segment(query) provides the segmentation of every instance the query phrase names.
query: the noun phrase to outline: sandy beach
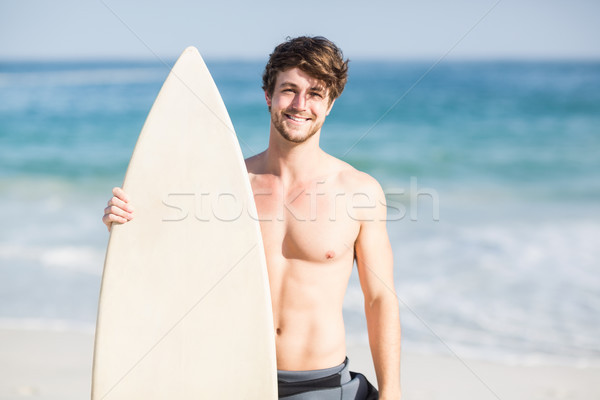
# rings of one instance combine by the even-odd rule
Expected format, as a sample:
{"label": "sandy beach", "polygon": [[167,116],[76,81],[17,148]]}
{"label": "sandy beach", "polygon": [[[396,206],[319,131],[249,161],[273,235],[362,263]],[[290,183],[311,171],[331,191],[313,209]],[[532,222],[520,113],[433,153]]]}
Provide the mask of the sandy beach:
{"label": "sandy beach", "polygon": [[[402,355],[402,367],[401,374],[403,399],[414,400],[458,400],[470,399],[485,400],[489,399],[516,400],[567,399],[588,400],[600,398],[600,368],[582,368],[559,366],[510,366],[446,356],[436,356],[413,354],[405,351]],[[363,371],[370,380],[375,378],[369,351],[366,347],[350,347],[348,351],[349,357],[353,357],[352,367]]]}
{"label": "sandy beach", "polygon": [[[563,399],[592,400],[600,397],[600,368],[581,368],[557,366],[509,366],[469,360],[462,361],[452,357],[418,355],[404,352],[402,363],[403,398],[412,400],[461,399],[506,399],[516,400]],[[21,399],[25,398],[51,400],[85,399],[90,397],[91,367],[93,352],[93,335],[86,333],[43,331],[7,330],[0,330],[0,399]],[[367,346],[354,346],[348,348],[351,369],[362,371],[372,382],[376,381]]]}
{"label": "sandy beach", "polygon": [[91,370],[93,355],[93,335],[88,333],[82,333],[24,330],[0,330],[0,399],[4,400],[25,398],[51,400],[65,400],[86,399],[90,398]]}

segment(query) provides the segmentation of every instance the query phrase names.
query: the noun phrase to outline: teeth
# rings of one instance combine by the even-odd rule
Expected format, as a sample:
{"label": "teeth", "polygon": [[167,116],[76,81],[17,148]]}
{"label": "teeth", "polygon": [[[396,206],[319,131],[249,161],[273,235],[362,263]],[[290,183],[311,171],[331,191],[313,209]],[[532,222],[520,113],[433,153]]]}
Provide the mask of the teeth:
{"label": "teeth", "polygon": [[288,116],[289,118],[297,122],[303,122],[307,120],[306,118],[300,118],[289,115]]}

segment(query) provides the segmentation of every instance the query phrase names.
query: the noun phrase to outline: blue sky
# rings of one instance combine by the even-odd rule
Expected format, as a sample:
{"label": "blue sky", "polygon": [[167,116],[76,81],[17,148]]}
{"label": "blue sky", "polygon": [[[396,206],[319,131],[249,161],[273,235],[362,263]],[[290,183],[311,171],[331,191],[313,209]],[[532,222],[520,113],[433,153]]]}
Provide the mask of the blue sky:
{"label": "blue sky", "polygon": [[307,35],[323,35],[335,41],[350,58],[436,59],[448,53],[448,58],[462,59],[513,58],[600,58],[600,30],[597,20],[600,13],[600,2],[596,0],[541,0],[363,1],[240,1],[190,1],[176,0],[155,2],[135,0],[0,0],[0,59],[22,59],[133,58],[174,57],[189,45],[195,45],[207,58],[238,58],[265,59],[274,46],[288,36]]}

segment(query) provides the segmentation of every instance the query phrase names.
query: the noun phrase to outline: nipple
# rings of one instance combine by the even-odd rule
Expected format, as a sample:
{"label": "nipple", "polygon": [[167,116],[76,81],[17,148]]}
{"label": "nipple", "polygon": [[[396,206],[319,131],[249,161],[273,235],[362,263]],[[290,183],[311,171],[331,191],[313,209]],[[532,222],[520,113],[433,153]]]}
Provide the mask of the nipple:
{"label": "nipple", "polygon": [[332,250],[331,250],[326,253],[326,258],[329,259],[333,259],[335,256],[335,252]]}

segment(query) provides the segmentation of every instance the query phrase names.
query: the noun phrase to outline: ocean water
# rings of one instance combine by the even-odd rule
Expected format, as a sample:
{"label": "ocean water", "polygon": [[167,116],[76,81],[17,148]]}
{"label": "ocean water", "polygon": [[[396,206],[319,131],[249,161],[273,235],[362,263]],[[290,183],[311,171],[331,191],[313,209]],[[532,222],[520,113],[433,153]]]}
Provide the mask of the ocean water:
{"label": "ocean water", "polygon": [[[322,146],[328,152],[375,176],[382,184],[388,197],[388,228],[394,251],[396,288],[401,306],[404,350],[415,352],[453,354],[463,357],[522,364],[563,363],[574,365],[600,365],[600,62],[443,62],[426,74],[432,63],[352,61],[349,83],[323,128]],[[100,219],[112,187],[121,184],[137,135],[170,67],[159,62],[106,62],[0,63],[0,208],[4,227],[0,232],[0,327],[93,331],[104,255],[108,235]],[[262,62],[207,62],[227,105],[246,157],[263,150],[267,145],[269,117],[260,88]],[[355,273],[351,280],[344,307],[349,342],[367,342],[360,287]]]}

